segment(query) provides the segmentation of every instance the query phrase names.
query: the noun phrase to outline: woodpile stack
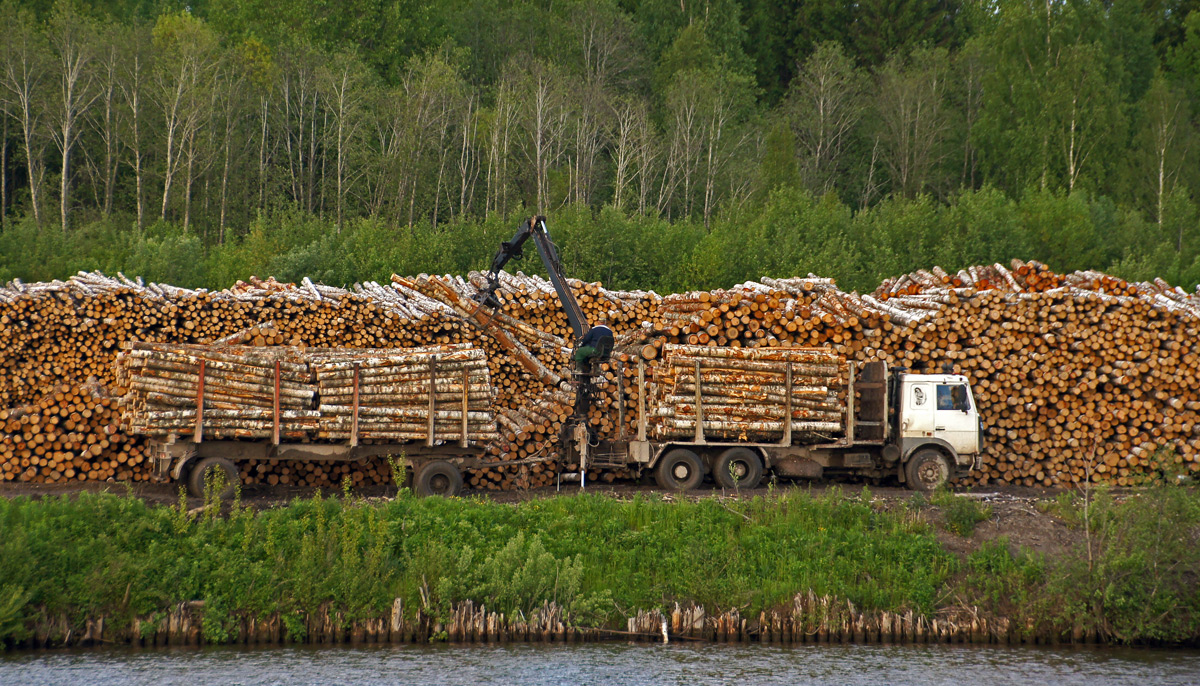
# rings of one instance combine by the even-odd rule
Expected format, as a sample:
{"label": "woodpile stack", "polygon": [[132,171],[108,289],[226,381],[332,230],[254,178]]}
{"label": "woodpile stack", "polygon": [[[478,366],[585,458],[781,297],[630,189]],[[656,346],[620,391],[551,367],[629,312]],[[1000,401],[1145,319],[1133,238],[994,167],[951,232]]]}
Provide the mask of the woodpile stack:
{"label": "woodpile stack", "polygon": [[319,395],[320,430],[315,437],[338,440],[388,442],[457,440],[463,442],[489,441],[497,438],[495,413],[490,406],[494,395],[483,350],[467,345],[422,347],[402,352],[393,349],[354,350],[342,349],[307,350],[304,354],[316,379],[316,388]]}
{"label": "woodpile stack", "polygon": [[[918,371],[938,372],[946,365],[969,376],[989,434],[982,480],[1062,486],[1090,478],[1131,485],[1171,467],[1200,471],[1200,334],[1200,296],[1159,282],[1130,283],[1096,272],[1056,273],[1036,261],[946,271],[936,267],[890,279],[870,294],[845,293],[823,277],[765,278],[726,289],[659,296],[651,292],[606,290],[599,284],[571,282],[588,320],[610,322],[619,348],[603,369],[590,421],[604,438],[635,433],[641,380],[679,410],[656,427],[661,436],[694,433],[693,358],[706,360],[700,380],[722,378],[721,412],[769,425],[785,409],[760,402],[778,391],[778,367],[738,369],[707,366],[725,348],[817,347],[858,362],[882,360]],[[341,349],[369,348],[368,354],[430,346],[466,345],[484,356],[435,381],[435,431],[451,442],[461,435],[462,418],[483,433],[481,374],[486,365],[496,422],[484,456],[498,464],[469,474],[468,485],[475,488],[539,487],[554,482],[561,430],[574,404],[569,364],[571,331],[551,284],[537,277],[502,273],[496,313],[474,304],[485,275],[395,277],[391,284],[363,283],[348,289],[254,279],[214,293],[85,272],[67,281],[33,284],[14,282],[0,292],[0,409],[39,403],[64,384],[76,394],[90,376],[109,389],[138,383],[129,410],[150,432],[195,426],[186,404],[198,386],[188,346],[247,347],[258,360],[238,379],[215,368],[205,420],[255,423],[211,428],[262,436],[264,416],[222,417],[220,412],[273,410],[274,390],[264,396],[262,382],[274,380],[271,346],[307,347],[328,366],[316,379],[324,408],[343,420],[321,440],[349,440],[347,380],[354,364]],[[243,467],[247,478],[267,483],[330,483],[344,476],[366,481],[390,477],[384,462],[343,474],[341,466],[261,463]],[[408,396],[384,390],[370,407],[360,402],[359,422],[380,422],[363,441],[414,435],[417,406]],[[114,359],[127,342],[130,360],[158,345],[171,360],[118,379]],[[792,397],[796,421],[835,422],[815,397]],[[295,390],[281,365],[281,411],[310,412],[282,389]],[[836,393],[819,375],[800,373],[804,386]],[[360,363],[360,374],[384,379],[397,374]],[[97,459],[121,464],[118,450],[103,447]],[[17,467],[4,467],[8,479],[28,473],[17,457]],[[612,478],[614,471],[593,471],[589,478]],[[460,389],[467,388],[467,409],[461,409]],[[310,417],[294,415],[295,431]],[[129,471],[145,476],[145,467],[136,463]]]}
{"label": "woodpile stack", "polygon": [[844,431],[842,406],[846,385],[846,364],[828,349],[764,348],[745,350],[704,346],[668,345],[663,348],[663,358],[651,398],[654,409],[651,434],[657,440],[679,439],[688,440],[699,435],[708,439],[777,442],[784,438],[786,418],[790,412],[793,438],[798,440],[801,435],[825,436],[831,439]]}
{"label": "woodpile stack", "polygon": [[900,279],[920,284],[919,291],[897,296],[896,284],[884,284],[876,294],[883,302],[910,309],[918,303],[929,313],[906,330],[890,333],[879,350],[863,352],[903,365],[935,371],[945,363],[970,377],[987,430],[987,454],[980,480],[1063,487],[1092,478],[1131,486],[1168,470],[1200,471],[1200,395],[1196,381],[1200,375],[1200,298],[1162,282],[1134,284],[1096,272],[1055,275],[1041,264],[1014,262],[1010,270],[1001,265],[975,269],[975,281],[1002,284],[989,290],[961,290],[948,283],[935,283],[919,272]]}
{"label": "woodpile stack", "polygon": [[141,440],[132,438],[120,430],[116,402],[94,384],[79,386],[64,384],[51,388],[35,403],[0,410],[0,481],[20,481],[45,483],[92,480],[142,481],[149,477],[144,465],[145,447]]}
{"label": "woodpile stack", "polygon": [[275,347],[176,345],[129,341],[117,359],[116,392],[121,394],[122,428],[129,433],[161,438],[171,435],[212,439],[261,439],[278,437],[283,440],[301,440],[317,429],[321,414],[313,407],[315,395],[308,364],[293,347]]}

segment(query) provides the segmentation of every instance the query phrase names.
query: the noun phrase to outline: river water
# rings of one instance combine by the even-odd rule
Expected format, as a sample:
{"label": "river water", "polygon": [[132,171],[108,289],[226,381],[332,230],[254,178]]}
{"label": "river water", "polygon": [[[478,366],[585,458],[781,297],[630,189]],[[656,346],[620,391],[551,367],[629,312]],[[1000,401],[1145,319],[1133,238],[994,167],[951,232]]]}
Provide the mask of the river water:
{"label": "river water", "polygon": [[659,645],[608,643],[580,645],[424,646],[240,648],[210,647],[199,649],[112,649],[10,653],[0,655],[0,683],[4,686],[108,685],[197,686],[209,684],[254,686],[339,684],[347,686],[389,684],[448,686],[473,684],[538,685],[561,684],[667,685],[756,684],[938,685],[1011,684],[1024,686],[1042,684],[1117,685],[1200,684],[1200,651],[1131,649],[949,646],[803,646],[787,647],[692,644]]}

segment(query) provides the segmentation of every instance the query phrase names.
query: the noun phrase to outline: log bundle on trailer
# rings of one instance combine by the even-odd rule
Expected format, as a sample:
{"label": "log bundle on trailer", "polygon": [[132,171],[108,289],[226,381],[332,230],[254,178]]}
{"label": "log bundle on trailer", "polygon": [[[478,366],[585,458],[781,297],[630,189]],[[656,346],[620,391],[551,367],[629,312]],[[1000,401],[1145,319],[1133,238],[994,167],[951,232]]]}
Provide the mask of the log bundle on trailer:
{"label": "log bundle on trailer", "polygon": [[331,349],[307,350],[304,354],[315,376],[321,422],[316,438],[358,441],[394,442],[419,440],[475,442],[496,439],[493,393],[484,352],[467,344],[420,348],[402,352],[386,349],[365,350]]}
{"label": "log bundle on trailer", "polygon": [[[604,438],[630,432],[637,417],[639,374],[677,405],[671,430],[688,432],[687,373],[672,346],[693,346],[712,358],[723,348],[819,347],[858,362],[882,360],[918,371],[938,371],[947,364],[970,377],[989,431],[982,480],[1064,486],[1090,478],[1131,485],[1171,467],[1200,471],[1200,297],[1159,281],[1133,284],[1097,272],[1055,273],[1039,263],[1013,262],[949,271],[934,268],[890,279],[870,294],[847,293],[822,277],[766,278],[725,289],[660,296],[651,292],[607,290],[595,283],[570,283],[589,321],[607,321],[617,334],[618,350],[601,371],[600,393],[588,419]],[[96,409],[103,404],[80,389],[91,376],[106,388],[120,388],[113,360],[127,342],[129,355],[159,344],[185,359],[188,345],[254,346],[263,361],[270,346],[385,350],[461,344],[482,352],[490,376],[496,422],[484,458],[498,462],[557,457],[560,433],[575,400],[569,383],[570,327],[549,282],[532,276],[503,273],[499,312],[483,311],[474,303],[483,275],[395,277],[390,284],[364,283],[347,290],[311,283],[290,284],[253,279],[221,292],[191,290],[90,273],[61,282],[8,285],[0,294],[0,407],[16,413],[66,388]],[[185,400],[193,384],[178,367],[139,372],[139,393],[156,403],[147,421],[175,429],[189,424]],[[552,483],[558,469],[549,461],[474,470],[467,479],[473,488],[536,487]],[[145,443],[123,435],[100,450],[83,478],[147,478],[148,470],[134,460]],[[242,468],[250,481],[327,484],[347,475],[337,466],[267,463]],[[217,421],[235,398],[246,398],[245,412],[263,410],[263,396],[243,387],[265,379],[251,370],[245,378],[215,377],[209,420]],[[774,393],[769,382],[753,396],[754,382],[728,391],[727,410],[768,417],[772,410],[742,402]],[[4,452],[3,479],[67,479],[64,469],[35,470]],[[437,430],[452,441],[464,415],[461,408],[438,407]],[[328,378],[332,412],[345,412],[345,367]],[[415,408],[391,397],[393,426],[405,426]],[[355,479],[390,479],[385,463],[377,461]],[[225,429],[263,433],[262,415],[232,421],[260,422]],[[23,445],[49,429],[41,422],[36,430],[20,429]],[[467,420],[476,422],[479,395],[468,398]],[[287,404],[293,396],[281,392],[281,410],[307,411]],[[388,417],[383,404],[361,416]],[[816,401],[796,411],[824,412]],[[340,431],[318,440],[347,440]],[[9,418],[2,428],[12,435],[16,428]],[[593,471],[589,479],[615,476]]]}
{"label": "log bundle on trailer", "polygon": [[786,415],[791,414],[791,432],[832,439],[843,431],[844,410],[838,395],[845,396],[847,371],[845,362],[826,349],[764,348],[745,350],[703,346],[668,345],[663,348],[663,357],[650,402],[656,409],[651,420],[651,435],[658,441],[704,437],[708,440],[778,442],[784,440]]}
{"label": "log bundle on trailer", "polygon": [[320,416],[313,406],[315,395],[308,364],[293,347],[268,347],[180,345],[128,342],[116,362],[116,392],[120,394],[124,429],[130,433],[158,438],[174,435],[192,436],[196,439],[273,439],[277,429],[280,439],[300,440],[316,429]]}

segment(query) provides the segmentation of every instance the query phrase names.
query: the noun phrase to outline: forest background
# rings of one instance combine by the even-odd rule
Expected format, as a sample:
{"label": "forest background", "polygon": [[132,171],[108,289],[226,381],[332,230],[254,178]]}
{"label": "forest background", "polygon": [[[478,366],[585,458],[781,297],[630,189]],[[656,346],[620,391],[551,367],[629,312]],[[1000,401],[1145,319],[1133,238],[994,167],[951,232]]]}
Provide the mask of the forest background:
{"label": "forest background", "polygon": [[[0,268],[0,280],[63,278],[80,269],[118,271],[184,286],[224,287],[251,274],[340,285],[402,273],[461,273],[483,267],[526,214],[545,213],[569,274],[617,288],[681,289],[727,287],[741,280],[812,273],[836,277],[844,289],[871,290],[885,277],[936,264],[949,269],[1018,257],[1043,261],[1056,269],[1100,268],[1134,280],[1158,276],[1190,288],[1200,281],[1200,136],[1200,3],[1195,0],[861,0],[852,4],[825,0],[114,0],[100,3],[45,0],[0,5]],[[537,273],[536,260],[515,265]]]}

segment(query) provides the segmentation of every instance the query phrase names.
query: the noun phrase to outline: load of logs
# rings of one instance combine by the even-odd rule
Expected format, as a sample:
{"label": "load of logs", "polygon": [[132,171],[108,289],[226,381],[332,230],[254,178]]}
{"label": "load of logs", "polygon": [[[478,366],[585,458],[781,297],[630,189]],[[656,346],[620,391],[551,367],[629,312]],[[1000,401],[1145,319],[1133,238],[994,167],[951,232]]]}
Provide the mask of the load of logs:
{"label": "load of logs", "polygon": [[177,345],[128,342],[116,362],[116,383],[124,418],[123,427],[128,433],[160,438],[173,435],[190,436],[194,439],[263,439],[301,441],[328,439],[369,442],[438,441],[452,438],[465,444],[496,439],[494,412],[489,408],[493,392],[483,351],[464,344],[408,349],[339,349],[224,345],[225,340],[239,340],[236,334],[213,345]]}
{"label": "load of logs", "polygon": [[299,440],[317,428],[319,413],[312,409],[314,394],[307,365],[294,348],[280,347],[215,346],[158,344],[129,341],[117,358],[115,383],[123,413],[122,428],[130,433],[155,437],[183,434],[201,439],[249,439],[274,437],[276,429],[282,439]]}
{"label": "load of logs", "polygon": [[704,346],[665,345],[654,389],[648,392],[654,412],[651,434],[656,440],[691,439],[752,440],[774,443],[784,439],[786,426],[794,433],[832,437],[843,430],[843,413],[838,391],[844,396],[846,385],[846,362],[827,349],[765,348],[746,350]]}
{"label": "load of logs", "polygon": [[399,353],[395,350],[345,350],[331,349],[309,350],[304,353],[316,378],[321,422],[318,438],[388,442],[393,441],[429,440],[488,441],[496,438],[496,418],[490,404],[494,395],[484,352],[467,344],[414,349]]}
{"label": "load of logs", "polygon": [[[948,271],[936,267],[887,280],[872,293],[844,293],[827,277],[764,278],[725,289],[660,296],[652,292],[607,290],[597,283],[570,282],[589,321],[607,321],[617,334],[617,351],[601,370],[599,395],[588,418],[602,438],[627,435],[636,429],[639,403],[665,403],[675,409],[649,427],[659,437],[694,435],[698,419],[705,434],[731,436],[714,417],[695,412],[695,358],[703,357],[702,403],[770,438],[787,408],[774,347],[814,347],[857,363],[881,360],[919,372],[950,368],[969,377],[987,428],[985,458],[977,479],[1056,487],[1094,479],[1134,485],[1170,470],[1200,471],[1200,297],[1160,281],[1133,284],[1098,272],[1057,273],[1038,263],[1016,261]],[[309,349],[322,406],[302,406],[280,359],[280,411],[317,411],[341,418],[320,440],[346,440],[353,431],[352,357],[431,346],[464,345],[481,356],[424,384],[439,403],[432,414],[414,397],[394,388],[359,400],[360,437],[411,436],[426,430],[431,416],[438,436],[452,442],[464,431],[487,433],[479,408],[490,407],[495,415],[484,459],[513,464],[472,471],[466,483],[473,488],[534,488],[550,484],[564,466],[556,461],[560,435],[574,401],[570,380],[570,328],[551,285],[541,277],[502,273],[497,312],[475,304],[485,275],[394,277],[390,284],[364,283],[349,289],[251,279],[225,291],[192,290],[85,272],[67,280],[27,285],[16,280],[0,292],[0,406],[10,413],[53,396],[63,385],[77,393],[91,377],[105,388],[129,390],[121,421],[147,432],[194,429],[195,379],[187,373],[189,346],[245,347],[256,361],[236,369],[213,364],[204,424],[227,432],[274,433],[274,418],[250,413],[274,409],[275,392],[244,388],[274,378],[274,345]],[[66,469],[29,469],[27,450],[2,452],[4,480],[146,477],[141,438],[121,436],[66,476]],[[832,363],[794,361],[792,403],[793,420],[836,433],[830,397],[844,388],[845,371],[817,373]],[[265,461],[242,467],[251,482],[325,485],[346,476],[360,483],[392,478],[386,463],[336,467]],[[712,366],[726,348],[760,349],[756,368]],[[161,345],[163,364],[134,363],[120,379],[114,360],[124,344],[131,363]],[[358,373],[393,388],[402,377],[363,358]],[[616,478],[624,473],[595,464],[588,480]],[[312,418],[295,414],[280,429],[298,431]],[[20,429],[24,445],[50,429],[40,421],[37,430]],[[54,464],[74,463],[78,454],[60,446],[42,452],[74,454]],[[220,415],[234,409],[248,414],[237,419]],[[13,420],[3,419],[5,431],[14,434]],[[412,421],[425,408],[424,424]]]}

